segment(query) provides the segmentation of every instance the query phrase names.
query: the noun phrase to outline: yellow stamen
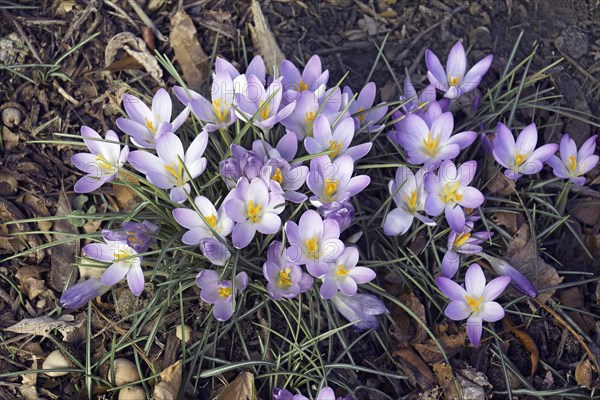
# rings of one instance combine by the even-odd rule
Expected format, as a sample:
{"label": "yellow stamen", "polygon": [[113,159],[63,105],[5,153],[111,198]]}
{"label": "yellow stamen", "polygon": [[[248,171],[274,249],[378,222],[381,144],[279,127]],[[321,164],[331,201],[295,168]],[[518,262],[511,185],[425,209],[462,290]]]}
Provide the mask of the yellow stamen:
{"label": "yellow stamen", "polygon": [[349,270],[344,268],[344,266],[343,264],[339,264],[336,270],[336,275],[339,276],[346,276],[349,272]]}
{"label": "yellow stamen", "polygon": [[229,287],[219,287],[218,292],[218,294],[221,298],[225,298],[229,297],[232,293],[232,289]]}
{"label": "yellow stamen", "polygon": [[333,152],[331,153],[329,153],[330,158],[335,158],[340,153],[342,145],[342,143],[337,141],[329,140],[329,145],[328,150],[333,150]]}
{"label": "yellow stamen", "polygon": [[316,116],[316,114],[314,111],[310,111],[305,113],[305,122],[308,128],[311,126]]}
{"label": "yellow stamen", "polygon": [[308,84],[306,83],[302,80],[301,79],[299,83],[300,91],[300,92],[304,91],[308,89]]}
{"label": "yellow stamen", "polygon": [[568,159],[568,167],[571,172],[575,172],[577,169],[577,160],[575,156],[571,155]]}
{"label": "yellow stamen", "polygon": [[529,155],[529,153],[523,154],[525,155],[520,154],[519,150],[518,149],[515,156],[515,160],[516,166],[521,166],[528,157]]}
{"label": "yellow stamen", "polygon": [[260,220],[260,216],[262,208],[261,204],[254,205],[254,201],[253,200],[249,200],[247,206],[247,212],[248,216],[251,221],[251,222],[256,223]]}
{"label": "yellow stamen", "polygon": [[427,138],[423,140],[423,149],[429,156],[434,157],[439,153],[438,145],[439,141],[439,136],[437,135],[433,136],[432,132],[428,132]]}
{"label": "yellow stamen", "polygon": [[96,155],[95,160],[98,165],[103,171],[103,172],[110,173],[116,171],[116,168],[107,161],[105,157],[100,154]]}
{"label": "yellow stamen", "polygon": [[177,186],[181,186],[184,184],[183,179],[183,165],[182,161],[178,158],[177,165],[176,167],[174,162],[171,165],[165,164],[164,165],[165,170],[174,178],[177,180]]}
{"label": "yellow stamen", "polygon": [[146,127],[151,130],[154,134],[156,133],[156,129],[153,124],[153,123],[154,122],[147,118],[145,122]]}
{"label": "yellow stamen", "polygon": [[114,261],[117,262],[121,261],[130,257],[131,255],[128,251],[124,250],[119,250],[114,256]]}
{"label": "yellow stamen", "polygon": [[213,214],[212,214],[208,216],[205,216],[205,219],[209,226],[213,228],[215,228],[217,223],[217,217]]}
{"label": "yellow stamen", "polygon": [[451,76],[449,74],[448,78],[448,82],[450,86],[455,86],[459,84],[460,82],[460,75],[456,76],[457,77]]}
{"label": "yellow stamen", "polygon": [[218,98],[212,101],[212,109],[215,115],[220,122],[226,122],[227,118],[228,118],[229,110],[228,103],[225,101],[223,101],[219,98]]}
{"label": "yellow stamen", "polygon": [[273,174],[272,179],[282,185],[283,179],[282,173],[280,168],[276,168],[274,175]]}
{"label": "yellow stamen", "polygon": [[366,116],[366,113],[362,112],[364,111],[364,108],[362,107],[360,107],[357,111],[358,114],[357,117],[358,118],[360,123],[362,124]]}
{"label": "yellow stamen", "polygon": [[[262,107],[263,107],[260,113],[261,118],[264,120],[265,120],[269,117],[270,113],[270,103],[265,104],[261,99],[259,103],[259,108]],[[264,108],[263,106],[264,104]]]}
{"label": "yellow stamen", "polygon": [[305,245],[307,249],[308,253],[313,254],[317,252],[318,250],[318,241],[316,237],[316,236],[311,239],[307,239],[305,242]]}
{"label": "yellow stamen", "polygon": [[407,205],[409,213],[410,212],[414,212],[416,208],[417,202],[417,192],[416,190],[411,193],[412,194],[406,196],[405,204]]}
{"label": "yellow stamen", "polygon": [[458,237],[457,236],[454,242],[454,247],[459,247],[461,246],[470,238],[471,234],[467,232],[463,232],[465,233],[461,233]]}
{"label": "yellow stamen", "polygon": [[457,193],[457,190],[460,186],[460,182],[457,182],[453,183],[447,183],[443,191],[443,201],[446,203],[454,202],[458,202],[462,200],[462,195],[459,193]]}
{"label": "yellow stamen", "polygon": [[289,288],[292,284],[290,275],[291,273],[291,269],[289,268],[284,269],[281,269],[278,274],[277,280],[277,284],[280,288],[285,289]]}
{"label": "yellow stamen", "polygon": [[337,190],[338,186],[338,180],[332,180],[329,176],[325,181],[325,193],[327,197],[332,197]]}
{"label": "yellow stamen", "polygon": [[481,307],[483,304],[484,300],[483,296],[480,296],[476,298],[471,296],[465,296],[466,304],[471,308],[471,312],[475,313],[479,313],[481,311]]}

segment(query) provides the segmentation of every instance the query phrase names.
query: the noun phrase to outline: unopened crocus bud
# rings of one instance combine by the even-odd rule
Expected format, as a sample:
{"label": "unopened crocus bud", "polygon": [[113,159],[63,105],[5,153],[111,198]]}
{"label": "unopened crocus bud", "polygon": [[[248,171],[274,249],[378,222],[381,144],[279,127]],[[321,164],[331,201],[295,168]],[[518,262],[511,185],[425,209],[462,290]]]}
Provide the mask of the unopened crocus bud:
{"label": "unopened crocus bud", "polygon": [[325,219],[330,219],[335,220],[338,224],[341,232],[348,228],[354,219],[355,215],[355,210],[351,203],[346,201],[341,202],[333,201],[333,202],[325,204],[319,208],[319,211]]}
{"label": "unopened crocus bud", "polygon": [[487,260],[493,268],[496,273],[500,275],[505,275],[511,277],[511,284],[520,292],[533,298],[537,297],[538,293],[532,282],[528,279],[519,271],[504,260],[481,253],[481,256]]}
{"label": "unopened crocus bud", "polygon": [[241,176],[241,171],[240,166],[238,160],[232,157],[227,159],[220,162],[220,173],[222,178],[230,189],[234,188],[237,182]]}
{"label": "unopened crocus bud", "polygon": [[77,309],[87,304],[91,300],[96,297],[98,297],[105,293],[111,286],[105,286],[97,279],[89,279],[76,284],[63,292],[59,302],[62,308],[69,309]]}
{"label": "unopened crocus bud", "polygon": [[374,296],[366,294],[362,294],[358,293],[352,296],[347,296],[340,292],[330,299],[340,314],[346,318],[349,322],[355,322],[354,327],[359,330],[374,329],[379,328],[379,322],[376,316],[388,312],[384,304]]}

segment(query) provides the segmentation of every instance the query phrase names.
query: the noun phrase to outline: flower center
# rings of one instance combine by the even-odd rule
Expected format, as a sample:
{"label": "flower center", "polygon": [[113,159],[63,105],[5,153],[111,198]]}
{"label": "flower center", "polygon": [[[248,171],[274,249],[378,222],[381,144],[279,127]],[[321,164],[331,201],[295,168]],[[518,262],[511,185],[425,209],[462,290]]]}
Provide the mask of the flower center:
{"label": "flower center", "polygon": [[439,140],[439,136],[437,135],[433,135],[432,132],[428,132],[427,138],[423,140],[423,150],[431,157],[435,157],[439,152],[438,146]]}
{"label": "flower center", "polygon": [[329,155],[332,159],[336,157],[340,153],[342,145],[342,143],[337,141],[329,140],[329,145],[328,150],[330,150],[332,151]]}
{"label": "flower center", "polygon": [[457,236],[454,242],[454,247],[458,247],[462,246],[470,237],[472,235],[468,232],[463,232],[465,233],[461,233],[458,237]]}
{"label": "flower center", "polygon": [[121,263],[123,267],[129,268],[134,262],[134,258],[132,256],[131,252],[125,249],[121,249],[114,254],[114,263]]}
{"label": "flower center", "polygon": [[306,240],[305,243],[306,248],[309,254],[313,254],[317,252],[318,250],[318,241],[316,237],[317,236],[314,237]]}
{"label": "flower center", "polygon": [[285,269],[281,269],[278,274],[277,281],[277,285],[283,289],[288,289],[292,284],[290,276],[291,272],[291,268],[287,268]]}
{"label": "flower center", "polygon": [[282,184],[283,180],[283,176],[280,168],[276,168],[275,172],[272,177],[272,179],[280,184]]}
{"label": "flower center", "polygon": [[265,120],[269,117],[270,113],[270,103],[266,103],[261,100],[259,102],[259,108],[262,107],[262,110],[260,111],[260,115],[263,120]]}
{"label": "flower center", "polygon": [[262,209],[262,205],[258,204],[255,206],[253,200],[249,200],[247,206],[247,212],[248,216],[251,221],[251,222],[256,223],[260,220],[260,214]]}
{"label": "flower center", "polygon": [[294,85],[294,90],[302,92],[308,89],[308,84],[306,83],[302,80],[300,80],[299,85]]}
{"label": "flower center", "polygon": [[357,111],[358,114],[357,117],[358,118],[360,123],[362,124],[363,123],[366,116],[366,113],[362,112],[364,111],[364,108],[363,107],[359,107]]}
{"label": "flower center", "polygon": [[577,169],[577,161],[575,156],[571,155],[568,159],[568,167],[571,172],[575,172]]}
{"label": "flower center", "polygon": [[329,198],[334,195],[337,190],[338,186],[338,180],[334,180],[329,177],[325,180],[325,193],[328,198]]}
{"label": "flower center", "polygon": [[171,165],[165,164],[164,165],[165,170],[177,181],[177,186],[182,186],[184,185],[183,178],[183,164],[179,158],[177,162],[177,166],[175,166],[175,162],[174,161]]}
{"label": "flower center", "polygon": [[226,101],[223,101],[219,98],[218,98],[212,101],[212,109],[215,115],[220,122],[225,122],[229,113],[229,109],[228,105]]}
{"label": "flower center", "polygon": [[147,128],[153,132],[153,134],[156,134],[156,129],[153,124],[153,121],[149,120],[151,119],[146,118],[145,124]]}
{"label": "flower center", "polygon": [[409,212],[415,212],[417,203],[417,192],[416,190],[411,193],[411,194],[406,196],[406,198],[405,203],[407,207]]}
{"label": "flower center", "polygon": [[220,297],[224,299],[228,298],[232,293],[232,289],[229,287],[219,287],[217,291],[218,291],[219,298]]}
{"label": "flower center", "polygon": [[110,174],[115,173],[117,169],[110,163],[106,159],[103,155],[100,154],[96,155],[95,160],[98,165],[102,171],[102,172],[106,174]]}
{"label": "flower center", "polygon": [[479,313],[481,310],[484,300],[483,296],[475,297],[469,296],[465,296],[466,303],[469,308],[470,308],[472,313]]}
{"label": "flower center", "polygon": [[518,149],[516,152],[515,158],[515,162],[517,167],[520,166],[525,162],[528,157],[529,153],[524,154],[520,154],[519,150]]}
{"label": "flower center", "polygon": [[446,183],[446,184],[443,191],[443,200],[445,203],[458,202],[462,200],[462,195],[456,191],[459,187],[461,182],[456,182],[454,183]]}
{"label": "flower center", "polygon": [[314,111],[309,111],[305,113],[305,122],[307,127],[310,128],[316,116],[316,112]]}
{"label": "flower center", "polygon": [[448,82],[450,86],[457,86],[460,82],[460,75],[454,76],[452,76],[448,75]]}
{"label": "flower center", "polygon": [[213,228],[215,228],[217,223],[217,217],[213,214],[212,214],[208,216],[205,216],[205,219],[209,226]]}
{"label": "flower center", "polygon": [[344,268],[344,266],[343,264],[339,264],[336,270],[336,275],[341,277],[345,277],[349,272],[349,270]]}

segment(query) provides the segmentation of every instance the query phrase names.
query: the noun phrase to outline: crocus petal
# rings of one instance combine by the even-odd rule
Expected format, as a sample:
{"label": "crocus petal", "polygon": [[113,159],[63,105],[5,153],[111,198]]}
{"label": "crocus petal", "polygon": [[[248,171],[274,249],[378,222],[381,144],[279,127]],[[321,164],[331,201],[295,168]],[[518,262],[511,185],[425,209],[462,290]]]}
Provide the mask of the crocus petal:
{"label": "crocus petal", "polygon": [[471,315],[467,321],[467,334],[471,343],[476,347],[478,347],[480,343],[481,338],[483,329],[482,323],[482,319],[477,316]]}
{"label": "crocus petal", "polygon": [[96,155],[88,153],[76,153],[71,158],[71,162],[80,170],[89,175],[101,177],[102,173],[100,169],[96,160]]}
{"label": "crocus petal", "polygon": [[255,224],[256,230],[264,234],[272,234],[276,233],[279,229],[281,225],[281,220],[279,216],[270,212],[268,212],[263,214],[261,219],[259,223]]}
{"label": "crocus petal", "polygon": [[533,152],[527,160],[527,163],[531,162],[538,161],[542,163],[549,159],[556,152],[558,148],[558,144],[548,144],[541,146]]}
{"label": "crocus petal", "polygon": [[578,159],[582,160],[587,158],[594,154],[594,153],[596,146],[596,140],[598,135],[593,135],[583,143],[579,150]]}
{"label": "crocus petal", "polygon": [[122,99],[125,110],[128,116],[133,120],[140,123],[145,123],[146,118],[151,118],[152,114],[151,110],[138,98],[132,95],[124,94]]}
{"label": "crocus petal", "polygon": [[587,173],[588,172],[597,165],[600,159],[599,155],[592,155],[580,161],[578,169],[578,174],[582,175]]}
{"label": "crocus petal", "polygon": [[443,276],[450,279],[454,277],[459,268],[460,264],[460,258],[459,254],[452,250],[449,250],[444,256],[442,261],[441,270]]}
{"label": "crocus petal", "polygon": [[408,212],[401,208],[396,208],[387,214],[384,222],[383,229],[385,234],[389,236],[394,236],[405,233],[410,227],[412,223],[414,217]]}
{"label": "crocus petal", "polygon": [[338,282],[338,287],[341,292],[345,295],[350,296],[354,295],[357,291],[357,282],[353,279],[349,277],[345,278]]}
{"label": "crocus petal", "polygon": [[446,72],[449,77],[458,78],[462,81],[464,77],[466,69],[466,54],[463,46],[461,42],[457,42],[452,48],[448,56],[446,67]]}
{"label": "crocus petal", "polygon": [[451,206],[446,206],[445,211],[445,216],[448,223],[451,228],[456,232],[463,232],[465,225],[465,215],[463,209],[457,205],[453,207]]}
{"label": "crocus petal", "polygon": [[83,246],[83,251],[86,256],[95,260],[106,262],[111,262],[114,260],[116,251],[108,245],[104,243],[94,243]]}
{"label": "crocus petal", "polygon": [[376,277],[376,273],[372,269],[364,267],[356,267],[352,268],[349,274],[356,283],[363,284],[371,281]]}
{"label": "crocus petal", "polygon": [[461,85],[463,89],[462,93],[465,93],[474,90],[479,84],[483,76],[488,70],[493,60],[493,55],[488,55],[475,64],[465,75]]}
{"label": "crocus petal", "polygon": [[425,211],[428,215],[433,216],[438,216],[443,212],[446,205],[443,201],[438,195],[434,193],[427,196],[424,207],[425,207]]}
{"label": "crocus petal", "polygon": [[165,89],[161,88],[156,93],[153,98],[152,105],[152,113],[156,118],[157,116],[159,121],[163,121],[170,122],[172,113],[172,102],[170,97],[168,93]]}
{"label": "crocus petal", "polygon": [[107,268],[102,275],[101,280],[102,284],[107,286],[111,286],[117,283],[123,279],[128,272],[129,268],[124,267],[119,263],[114,263]]}
{"label": "crocus petal", "polygon": [[467,293],[463,287],[459,285],[455,282],[447,278],[443,277],[439,277],[435,280],[438,287],[446,296],[452,300],[459,301],[464,301]]}
{"label": "crocus petal", "polygon": [[501,305],[496,302],[486,302],[482,310],[479,315],[482,320],[489,322],[495,322],[503,318],[505,314],[505,312]]}
{"label": "crocus petal", "polygon": [[427,49],[425,55],[426,64],[428,69],[428,77],[430,82],[436,86],[436,88],[443,90],[447,87],[447,78],[446,73],[440,62],[438,58],[431,50]]}
{"label": "crocus petal", "polygon": [[457,144],[461,150],[466,148],[474,142],[477,137],[477,133],[473,131],[466,131],[462,132],[452,135],[446,142],[446,144]]}
{"label": "crocus petal", "polygon": [[144,287],[144,275],[140,265],[136,264],[129,268],[129,270],[127,273],[127,279],[128,285],[132,293],[137,297],[143,291]]}
{"label": "crocus petal", "polygon": [[108,181],[105,179],[98,179],[92,176],[89,175],[82,177],[75,183],[74,188],[75,193],[89,193],[94,191]]}
{"label": "crocus petal", "polygon": [[477,189],[470,186],[460,188],[457,192],[462,196],[462,200],[457,203],[462,206],[468,208],[476,208],[482,205],[485,199],[482,193]]}
{"label": "crocus petal", "polygon": [[514,137],[510,130],[503,124],[499,123],[497,127],[497,136],[493,143],[493,153],[496,161],[506,168],[512,167],[512,163],[511,160],[514,160],[516,150]]}
{"label": "crocus petal", "polygon": [[230,319],[233,314],[233,302],[222,301],[218,302],[214,305],[213,312],[214,317],[219,321],[226,321]]}
{"label": "crocus petal", "polygon": [[324,387],[318,394],[316,400],[335,400],[335,394],[333,390],[329,387]]}
{"label": "crocus petal", "polygon": [[482,296],[485,286],[486,280],[483,272],[481,268],[477,263],[473,263],[468,269],[465,275],[465,287],[467,292],[470,296],[477,297]]}
{"label": "crocus petal", "polygon": [[255,235],[256,231],[255,225],[250,223],[244,222],[240,222],[235,225],[232,234],[232,239],[234,247],[238,249],[244,248],[248,245]]}
{"label": "crocus petal", "polygon": [[537,129],[535,124],[530,124],[523,129],[519,135],[516,141],[516,148],[520,154],[524,155],[529,154],[534,150],[538,140],[538,136]]}
{"label": "crocus petal", "polygon": [[486,302],[495,300],[505,289],[511,281],[511,276],[501,276],[494,279],[487,284],[484,289],[482,293],[483,298]]}
{"label": "crocus petal", "polygon": [[468,318],[471,313],[470,307],[463,301],[456,300],[447,305],[445,311],[445,315],[452,320],[459,321]]}

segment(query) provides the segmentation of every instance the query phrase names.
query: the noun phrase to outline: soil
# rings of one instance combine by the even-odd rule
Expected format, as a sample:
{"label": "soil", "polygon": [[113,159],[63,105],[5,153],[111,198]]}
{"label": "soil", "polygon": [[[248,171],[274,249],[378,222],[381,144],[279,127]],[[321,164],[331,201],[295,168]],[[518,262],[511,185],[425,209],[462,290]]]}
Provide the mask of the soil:
{"label": "soil", "polygon": [[[69,144],[47,144],[40,141],[71,140],[55,133],[78,134],[81,124],[91,126],[102,132],[114,128],[114,121],[120,114],[120,100],[123,93],[130,91],[147,94],[159,88],[156,79],[134,62],[105,64],[105,50],[110,39],[120,32],[132,32],[171,59],[174,54],[168,39],[171,27],[170,19],[178,7],[178,1],[137,0],[139,4],[164,38],[152,34],[139,16],[126,1],[12,0],[0,2],[0,109],[3,113],[0,167],[0,258],[46,243],[53,239],[39,233],[15,238],[7,233],[47,230],[42,224],[3,225],[10,220],[57,215],[61,190],[72,199],[77,172],[69,162],[73,150]],[[407,0],[330,0],[325,1],[275,0],[261,2],[261,8],[282,51],[288,59],[302,65],[313,54],[320,55],[324,67],[330,70],[330,82],[337,82],[349,71],[345,84],[359,89],[369,78],[377,84],[381,100],[395,100],[401,93],[394,79],[401,82],[408,73],[417,87],[426,85],[424,51],[430,49],[439,55],[447,54],[456,40],[462,40],[472,62],[489,53],[494,54],[494,62],[482,85],[495,81],[504,69],[519,35],[524,34],[513,58],[518,61],[538,47],[531,69],[539,69],[561,58],[566,59],[550,71],[550,79],[564,96],[561,105],[596,115],[600,113],[600,4],[594,0],[517,1]],[[0,328],[5,328],[23,319],[45,315],[53,309],[61,287],[47,280],[52,264],[51,253],[41,250],[20,258],[0,262]],[[243,47],[253,56],[254,48],[248,30],[251,19],[247,0],[200,0],[181,3],[194,22],[202,48],[240,64],[244,64]],[[548,322],[545,327],[533,326],[526,328],[537,343],[547,343],[540,357],[555,368],[567,371],[584,354],[578,342],[561,338],[562,327]],[[31,368],[31,358],[26,354],[47,354],[46,347],[31,346],[31,336],[0,332],[1,339],[20,349],[15,356],[9,354],[9,345],[0,347],[0,374]],[[24,286],[24,281],[15,274],[25,266],[32,268],[27,277],[30,287],[39,285],[39,294],[21,302],[13,285]],[[580,145],[595,129],[578,121],[565,121],[560,131],[568,131]],[[52,399],[56,395],[76,396],[75,388],[58,385],[55,380],[45,380],[42,392]],[[529,354],[517,344],[508,353],[522,374],[529,374]],[[13,399],[19,376],[0,379],[0,399]],[[490,382],[500,390],[506,386],[502,376],[495,380],[490,372]],[[176,83],[165,72],[162,77],[168,87]],[[93,40],[74,50],[75,46],[96,33]],[[387,41],[382,54],[378,49],[385,37]],[[556,357],[555,348],[561,345],[562,357]],[[58,62],[56,69],[46,66]]]}

